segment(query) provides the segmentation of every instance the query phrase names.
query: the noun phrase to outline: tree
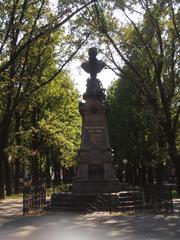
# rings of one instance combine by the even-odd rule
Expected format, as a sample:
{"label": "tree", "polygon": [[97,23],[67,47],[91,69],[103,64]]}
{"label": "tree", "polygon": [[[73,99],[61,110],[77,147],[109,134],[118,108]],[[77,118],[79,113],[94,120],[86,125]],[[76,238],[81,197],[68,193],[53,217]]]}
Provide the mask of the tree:
{"label": "tree", "polygon": [[[44,177],[49,184],[50,178],[50,167],[52,167],[58,178],[60,173],[60,168],[67,168],[74,167],[77,150],[79,147],[80,123],[80,117],[78,111],[78,94],[74,87],[72,82],[66,73],[62,73],[53,82],[34,94],[33,101],[28,107],[29,107],[19,123],[18,122],[20,114],[16,115],[15,133],[16,139],[12,135],[12,139],[7,150],[11,156],[16,165],[20,164],[18,172],[22,172],[22,168],[27,169],[32,177],[32,182],[33,186],[38,186],[39,183]],[[16,190],[19,190],[18,179],[16,176]],[[17,121],[19,124],[17,129]]]}
{"label": "tree", "polygon": [[73,83],[70,81],[68,76],[64,74],[60,79],[52,83],[47,89],[47,98],[45,97],[44,101],[48,107],[44,108],[41,107],[41,110],[45,109],[44,115],[42,119],[38,123],[41,142],[42,147],[46,146],[53,155],[50,164],[53,168],[55,173],[60,171],[59,167],[69,169],[67,168],[75,167],[75,161],[79,146],[80,142],[80,128],[81,124],[80,117],[78,110],[78,92],[74,88]]}
{"label": "tree", "polygon": [[[85,8],[89,5],[95,2],[95,0],[85,3],[84,1],[63,2],[64,7],[59,3],[57,15],[53,15],[52,12],[50,14],[49,1],[41,0],[31,2],[28,0],[22,0],[20,1],[6,1],[6,4],[1,3],[1,35],[2,43],[0,47],[1,60],[0,73],[2,73],[8,69],[13,62],[21,55],[23,51],[27,49],[35,42],[42,37],[47,35],[56,31],[60,28],[66,23],[74,16]],[[6,47],[10,44],[12,49],[8,56]],[[29,24],[29,20],[31,20],[30,26]]]}
{"label": "tree", "polygon": [[[148,175],[148,181],[152,183],[152,175],[146,173],[151,172],[152,167],[162,166],[166,160],[168,163],[167,154],[167,148],[166,143],[157,119],[151,108],[146,105],[146,100],[130,77],[128,69],[123,71],[128,71],[125,78],[122,77],[114,82],[113,82],[108,91],[108,99],[110,107],[110,111],[108,117],[108,123],[110,135],[110,141],[115,154],[115,161],[118,166],[119,170],[123,170],[123,158],[128,160],[127,166],[129,175],[128,180],[136,184],[146,184],[146,176]],[[141,179],[138,177],[137,172],[142,173]]]}
{"label": "tree", "polygon": [[[4,183],[6,183],[6,191],[7,195],[11,194],[10,172],[8,156],[5,150],[8,146],[11,124],[12,124],[13,116],[16,112],[21,101],[25,101],[28,105],[31,100],[31,95],[40,88],[51,82],[62,70],[78,51],[89,35],[87,33],[82,41],[81,40],[73,41],[74,46],[67,56],[66,48],[63,52],[63,48],[59,48],[60,54],[56,55],[57,49],[57,41],[61,42],[60,47],[63,47],[63,42],[68,41],[68,35],[65,38],[63,26],[74,16],[94,1],[85,3],[80,1],[69,4],[71,5],[65,4],[66,8],[60,8],[56,14],[53,14],[49,6],[48,0],[34,1],[25,0],[21,1],[6,1],[6,3],[0,3],[0,13],[1,29],[0,37],[1,41],[0,52],[0,71],[1,77],[0,88],[3,92],[0,98],[1,103],[0,118],[0,172],[2,173],[0,176],[0,196],[4,198]],[[57,64],[59,59],[59,68],[53,67],[52,64]],[[49,68],[48,64],[51,64],[51,71]],[[55,32],[58,32],[58,40]],[[47,51],[51,51],[48,56]],[[70,47],[71,45],[71,41],[69,41]],[[4,172],[6,173],[4,177]]]}
{"label": "tree", "polygon": [[[122,12],[129,22],[117,28],[110,28],[109,25],[110,21],[107,19],[106,8],[102,9],[97,4],[95,10],[96,13],[95,26],[105,38],[105,43],[108,44],[108,58],[111,62],[111,67],[119,76],[124,75],[128,77],[122,66],[122,60],[131,73],[131,81],[134,81],[146,100],[146,104],[151,108],[156,116],[166,138],[168,146],[168,153],[176,169],[178,191],[180,192],[180,162],[177,148],[178,122],[180,108],[178,104],[179,88],[178,84],[179,80],[178,67],[179,62],[177,54],[179,46],[179,31],[178,24],[179,18],[178,1],[147,1],[115,1],[117,2],[111,1],[111,7],[114,3],[114,9]],[[138,23],[131,19],[129,15],[130,11],[134,13],[138,8],[142,19]],[[117,60],[119,56],[121,61]]]}

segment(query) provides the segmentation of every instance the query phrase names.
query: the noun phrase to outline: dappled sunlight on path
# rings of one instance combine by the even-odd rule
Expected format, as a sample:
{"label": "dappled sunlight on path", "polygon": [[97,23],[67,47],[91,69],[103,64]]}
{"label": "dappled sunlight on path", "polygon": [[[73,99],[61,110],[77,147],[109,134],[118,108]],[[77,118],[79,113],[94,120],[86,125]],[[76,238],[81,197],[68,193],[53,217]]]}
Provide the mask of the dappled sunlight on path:
{"label": "dappled sunlight on path", "polygon": [[75,239],[82,240],[107,240],[105,239],[113,240],[117,239],[128,240],[158,240],[160,239],[169,240],[173,239],[180,240],[180,216],[176,215],[169,216],[157,215],[135,215],[121,216],[91,215],[62,214],[38,216],[25,216],[27,217],[20,216],[11,218],[0,227],[0,239],[7,240],[16,240],[14,239],[22,240],[26,239],[27,240],[33,239],[34,240],[77,240]]}
{"label": "dappled sunlight on path", "polygon": [[[125,215],[127,214],[102,214],[104,213],[82,215],[69,213],[57,213],[45,215],[33,216],[25,216],[19,215],[9,216],[11,207],[16,211],[16,204],[14,200],[14,204],[4,207],[8,213],[4,215],[5,217],[1,216],[0,235],[0,239],[5,240],[78,240],[149,240],[180,240],[180,214],[169,215],[141,214]],[[2,213],[3,205],[1,205],[1,215]],[[22,207],[19,203],[19,207]]]}
{"label": "dappled sunlight on path", "polygon": [[2,219],[9,216],[13,216],[18,214],[18,215],[22,213],[22,199],[20,198],[18,199],[10,199],[0,200],[0,221],[1,223],[1,219]]}

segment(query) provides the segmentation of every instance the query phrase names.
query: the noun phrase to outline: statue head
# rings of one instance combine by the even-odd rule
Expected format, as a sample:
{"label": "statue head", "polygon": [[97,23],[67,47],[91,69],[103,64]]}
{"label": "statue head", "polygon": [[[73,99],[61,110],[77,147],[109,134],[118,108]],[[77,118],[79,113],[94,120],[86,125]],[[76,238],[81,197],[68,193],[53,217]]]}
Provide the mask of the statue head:
{"label": "statue head", "polygon": [[90,48],[88,52],[90,58],[91,57],[96,57],[97,55],[97,48],[93,47],[91,48]]}

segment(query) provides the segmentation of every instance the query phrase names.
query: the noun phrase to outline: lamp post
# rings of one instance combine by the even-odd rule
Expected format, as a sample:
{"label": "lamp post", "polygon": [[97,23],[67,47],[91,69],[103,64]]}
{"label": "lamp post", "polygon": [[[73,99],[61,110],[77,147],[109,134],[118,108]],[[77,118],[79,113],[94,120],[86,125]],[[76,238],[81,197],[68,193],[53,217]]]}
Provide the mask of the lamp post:
{"label": "lamp post", "polygon": [[111,154],[114,159],[114,149],[111,149]]}
{"label": "lamp post", "polygon": [[163,167],[162,171],[163,175],[162,173],[163,177],[162,181],[164,185],[167,179],[167,174],[166,176],[167,171],[166,173],[167,168],[166,164],[167,165],[166,161],[163,161]]}
{"label": "lamp post", "polygon": [[126,177],[128,176],[126,176],[127,166],[128,160],[127,159],[123,159],[123,164],[124,168],[123,173],[123,182],[126,182],[127,181]]}
{"label": "lamp post", "polygon": [[54,187],[55,186],[54,183],[55,175],[53,171],[52,166],[50,166],[50,173],[51,181],[51,185],[53,189],[53,194],[55,190]]}

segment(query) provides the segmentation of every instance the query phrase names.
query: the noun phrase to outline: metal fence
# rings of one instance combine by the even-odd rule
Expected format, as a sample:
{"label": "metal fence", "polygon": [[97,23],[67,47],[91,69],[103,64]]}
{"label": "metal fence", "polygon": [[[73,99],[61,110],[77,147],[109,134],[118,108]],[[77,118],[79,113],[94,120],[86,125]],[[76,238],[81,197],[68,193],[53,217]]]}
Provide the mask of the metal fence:
{"label": "metal fence", "polygon": [[155,212],[169,212],[173,213],[173,207],[172,192],[172,188],[171,186],[163,185],[154,184],[150,185],[147,185],[144,189],[144,196],[146,204],[147,209],[150,209],[154,211]]}
{"label": "metal fence", "polygon": [[46,204],[46,191],[45,184],[41,184],[37,187],[33,187],[29,181],[25,181],[24,183],[23,192],[23,215],[25,215],[31,213],[36,213],[42,210],[42,209]]}

